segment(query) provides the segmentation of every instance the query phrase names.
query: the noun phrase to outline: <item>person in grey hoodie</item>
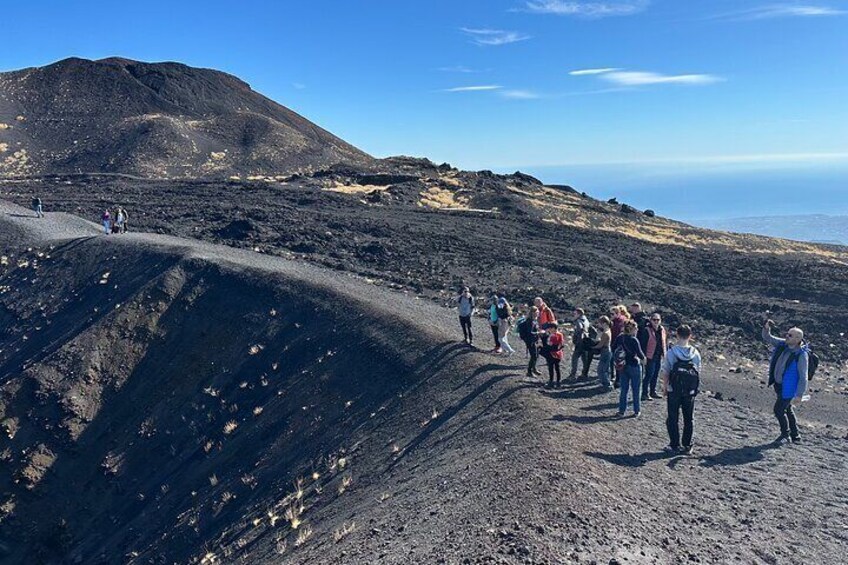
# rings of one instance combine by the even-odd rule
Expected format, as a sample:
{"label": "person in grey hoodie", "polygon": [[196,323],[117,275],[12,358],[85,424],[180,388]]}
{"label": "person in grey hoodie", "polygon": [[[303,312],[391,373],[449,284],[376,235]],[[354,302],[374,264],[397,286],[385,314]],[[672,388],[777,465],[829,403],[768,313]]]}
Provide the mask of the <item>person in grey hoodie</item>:
{"label": "person in grey hoodie", "polygon": [[[663,393],[667,400],[668,411],[666,424],[669,437],[669,445],[664,449],[668,453],[674,453],[679,451],[688,455],[692,453],[693,449],[692,443],[694,432],[694,396],[682,394],[683,391],[676,390],[674,375],[679,374],[674,371],[682,364],[691,365],[695,371],[700,372],[701,358],[699,351],[690,342],[692,335],[692,329],[687,325],[682,325],[676,330],[677,343],[669,349],[662,364],[661,371]],[[682,443],[682,448],[679,426],[679,418],[682,411],[684,421]]]}
{"label": "person in grey hoodie", "polygon": [[569,379],[575,379],[578,366],[578,362],[582,360],[582,378],[587,380],[594,351],[590,348],[586,348],[586,340],[589,334],[590,323],[585,315],[585,311],[581,308],[575,308],[574,312],[572,342],[574,347],[571,359],[571,371],[569,375]]}
{"label": "person in grey hoodie", "polygon": [[768,385],[773,387],[776,395],[774,413],[779,423],[781,434],[775,442],[779,444],[796,443],[801,441],[793,406],[800,403],[807,389],[809,374],[809,350],[804,341],[804,332],[795,326],[787,331],[785,339],[778,338],[772,335],[771,329],[774,325],[773,320],[766,320],[762,330],[763,341],[773,347],[769,371]]}
{"label": "person in grey hoodie", "polygon": [[469,345],[473,345],[472,321],[471,321],[475,300],[468,287],[464,287],[457,298],[459,320],[460,322],[464,337],[464,342]]}

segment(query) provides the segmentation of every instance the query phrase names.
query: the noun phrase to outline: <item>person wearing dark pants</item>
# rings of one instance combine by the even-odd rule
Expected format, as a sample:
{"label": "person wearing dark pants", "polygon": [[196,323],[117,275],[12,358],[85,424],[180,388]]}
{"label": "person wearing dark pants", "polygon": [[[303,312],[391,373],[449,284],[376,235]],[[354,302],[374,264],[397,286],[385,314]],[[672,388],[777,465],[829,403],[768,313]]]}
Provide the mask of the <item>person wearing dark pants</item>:
{"label": "person wearing dark pants", "polygon": [[771,320],[767,320],[762,330],[762,339],[774,348],[770,361],[768,385],[773,387],[777,398],[774,407],[774,412],[780,427],[781,434],[775,442],[779,444],[796,443],[801,441],[793,406],[801,402],[807,389],[810,373],[810,351],[804,340],[804,332],[799,328],[795,327],[788,330],[785,339],[778,338],[772,335],[771,330],[774,324]]}
{"label": "person wearing dark pants", "polygon": [[493,295],[491,299],[491,304],[489,310],[489,324],[494,340],[494,347],[492,352],[499,353],[502,351],[499,337],[499,321],[497,309],[498,303],[498,299],[497,295]]}
{"label": "person wearing dark pants", "polygon": [[793,402],[794,398],[782,398],[782,385],[775,383],[773,386],[777,397],[774,406],[774,414],[778,421],[781,431],[781,435],[778,441],[783,442],[785,438],[789,438],[794,442],[798,442],[800,438],[793,406]]}
{"label": "person wearing dark pants", "polygon": [[528,377],[538,376],[542,374],[537,368],[538,357],[539,355],[538,343],[540,335],[540,329],[538,320],[540,315],[540,311],[536,306],[532,306],[526,317],[518,325],[519,335],[526,346],[529,357],[527,372]]}
{"label": "person wearing dark pants", "polygon": [[471,318],[475,300],[468,287],[463,288],[457,299],[459,319],[464,337],[464,342],[469,345],[473,345],[473,336]]}
{"label": "person wearing dark pants", "polygon": [[662,319],[660,313],[655,313],[650,316],[649,322],[643,327],[638,330],[638,337],[640,344],[648,359],[646,367],[645,377],[643,381],[641,401],[647,401],[660,398],[657,389],[658,378],[667,347],[667,337],[666,330],[662,323]]}
{"label": "person wearing dark pants", "polygon": [[[691,374],[698,375],[701,365],[701,357],[699,351],[690,344],[692,333],[691,327],[682,324],[676,331],[677,343],[669,349],[661,369],[663,393],[666,397],[668,410],[666,423],[669,437],[669,444],[664,450],[669,453],[674,453],[680,451],[686,454],[691,454],[693,449],[695,396],[693,392],[681,386],[683,372],[687,371]],[[682,439],[682,445],[679,426],[679,421],[681,412],[684,419]]]}
{"label": "person wearing dark pants", "polygon": [[564,339],[562,333],[558,331],[558,327],[557,323],[548,323],[546,326],[546,334],[543,338],[541,353],[545,358],[547,362],[549,377],[548,388],[558,387],[561,385],[561,369],[560,367],[563,355]]}
{"label": "person wearing dark pants", "polygon": [[578,363],[582,361],[582,378],[587,380],[593,355],[592,348],[587,346],[590,324],[583,309],[577,307],[574,311],[574,328],[572,337],[572,341],[574,348],[571,359],[571,371],[569,375],[569,379],[575,379],[578,367]]}

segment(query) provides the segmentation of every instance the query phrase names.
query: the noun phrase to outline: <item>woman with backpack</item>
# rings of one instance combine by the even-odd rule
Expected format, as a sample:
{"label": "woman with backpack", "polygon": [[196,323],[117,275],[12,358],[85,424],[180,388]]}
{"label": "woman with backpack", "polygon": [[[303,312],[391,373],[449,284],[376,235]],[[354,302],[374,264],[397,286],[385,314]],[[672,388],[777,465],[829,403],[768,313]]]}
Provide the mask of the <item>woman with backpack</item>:
{"label": "woman with backpack", "polygon": [[[546,325],[543,329],[547,332],[542,335],[542,345],[540,349],[540,353],[546,360],[548,368],[549,377],[548,388],[559,388],[561,385],[561,370],[560,366],[563,358],[564,338],[563,334],[558,331],[558,325],[555,321]],[[556,375],[556,381],[554,381],[554,375]]]}
{"label": "woman with backpack", "polygon": [[494,343],[494,347],[491,352],[494,353],[500,353],[502,352],[499,336],[498,299],[497,294],[493,294],[490,301],[489,316],[489,324],[493,335]]}
{"label": "woman with backpack", "polygon": [[515,351],[508,342],[508,335],[512,327],[513,319],[512,310],[511,306],[504,296],[498,300],[497,313],[498,321],[498,337],[501,349],[508,355],[513,355]]}
{"label": "woman with backpack", "polygon": [[104,233],[108,235],[111,231],[112,225],[112,220],[111,215],[108,209],[103,212],[101,218],[101,222],[104,229]]}
{"label": "woman with backpack", "polygon": [[629,319],[624,326],[624,333],[617,339],[614,356],[616,363],[616,367],[620,375],[620,390],[618,415],[621,417],[625,415],[628,401],[628,391],[632,391],[633,399],[634,416],[639,417],[641,406],[640,402],[641,396],[642,369],[646,359],[645,355],[636,336],[638,328],[637,322]]}
{"label": "woman with backpack", "polygon": [[538,348],[538,343],[540,334],[539,323],[540,310],[535,306],[532,306],[526,316],[518,322],[518,327],[519,336],[526,345],[529,357],[529,361],[527,371],[527,377],[539,376],[542,373],[536,368],[539,353]]}

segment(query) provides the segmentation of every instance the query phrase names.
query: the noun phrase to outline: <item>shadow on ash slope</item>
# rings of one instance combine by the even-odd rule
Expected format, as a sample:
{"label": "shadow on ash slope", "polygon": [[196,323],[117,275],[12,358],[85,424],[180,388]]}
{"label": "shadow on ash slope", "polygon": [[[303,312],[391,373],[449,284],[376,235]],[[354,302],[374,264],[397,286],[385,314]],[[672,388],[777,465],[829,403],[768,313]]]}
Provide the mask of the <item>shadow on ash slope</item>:
{"label": "shadow on ash slope", "polygon": [[[76,222],[90,236],[46,245],[33,230],[20,229],[3,219],[3,248],[32,248],[12,257],[2,281],[2,419],[5,433],[2,469],[4,533],[14,557],[93,563],[102,555],[111,563],[135,557],[142,561],[186,561],[207,546],[223,556],[247,552],[257,539],[270,535],[278,546],[305,544],[308,532],[349,528],[360,512],[381,501],[355,495],[373,481],[376,496],[387,464],[399,459],[422,429],[448,383],[446,372],[459,374],[464,363],[456,346],[440,341],[434,328],[426,326],[434,307],[380,295],[346,277],[263,257],[159,237],[90,237],[97,228]],[[319,525],[310,525],[315,506],[333,513]],[[48,222],[65,226],[70,217],[51,215]]]}
{"label": "shadow on ash slope", "polygon": [[[499,365],[446,339],[454,320],[437,306],[370,286],[354,278],[275,258],[160,236],[97,237],[97,227],[68,215],[52,214],[42,221],[20,217],[21,209],[0,203],[0,243],[6,257],[0,284],[0,421],[4,433],[0,450],[0,550],[10,563],[459,563],[551,563],[616,559],[633,563],[742,559],[800,563],[837,557],[846,540],[844,495],[839,495],[846,449],[821,427],[804,447],[772,453],[757,443],[772,431],[766,417],[742,406],[706,397],[703,407],[719,415],[701,425],[721,442],[706,445],[713,456],[665,461],[643,449],[662,442],[660,409],[637,421],[612,422],[610,400],[581,384],[553,394],[518,376],[518,361]],[[787,540],[803,530],[808,546],[797,548]],[[792,475],[785,479],[769,470],[775,464]],[[680,524],[696,532],[688,540]]]}

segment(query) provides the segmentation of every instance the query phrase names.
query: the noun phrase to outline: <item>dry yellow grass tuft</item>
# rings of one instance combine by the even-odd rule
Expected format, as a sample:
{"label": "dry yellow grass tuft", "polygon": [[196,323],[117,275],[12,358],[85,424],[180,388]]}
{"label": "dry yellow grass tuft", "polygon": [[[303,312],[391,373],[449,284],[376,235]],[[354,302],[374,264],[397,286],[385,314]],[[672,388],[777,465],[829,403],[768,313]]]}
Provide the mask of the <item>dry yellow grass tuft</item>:
{"label": "dry yellow grass tuft", "polygon": [[347,523],[343,523],[341,529],[334,531],[334,539],[337,544],[346,537],[355,531],[356,527],[355,522],[351,521],[353,522]]}
{"label": "dry yellow grass tuft", "polygon": [[421,193],[421,198],[419,201],[419,205],[425,206],[438,209],[468,209],[468,198],[460,195],[447,189],[436,186],[434,186]]}
{"label": "dry yellow grass tuft", "polygon": [[364,194],[376,191],[386,191],[390,186],[367,185],[353,184],[347,185],[336,181],[333,186],[328,187],[323,189],[326,191],[348,194]]}

